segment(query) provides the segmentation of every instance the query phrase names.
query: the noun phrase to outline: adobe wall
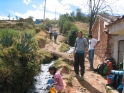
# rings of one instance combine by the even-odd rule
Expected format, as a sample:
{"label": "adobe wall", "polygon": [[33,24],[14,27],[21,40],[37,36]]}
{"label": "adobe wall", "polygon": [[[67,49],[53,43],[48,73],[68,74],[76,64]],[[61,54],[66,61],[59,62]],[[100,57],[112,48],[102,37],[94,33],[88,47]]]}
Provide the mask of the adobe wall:
{"label": "adobe wall", "polygon": [[[109,42],[108,44],[108,42],[111,36],[112,35],[110,35],[105,32],[104,31],[104,21],[100,19],[100,42],[95,49],[95,58],[94,56],[95,60],[95,61],[99,61],[96,63],[103,62],[105,58],[106,57],[107,57],[111,55],[111,49],[108,49]],[[95,21],[94,28],[92,29],[93,37],[97,39],[98,39],[98,34],[99,24],[99,20],[97,17],[96,23]]]}

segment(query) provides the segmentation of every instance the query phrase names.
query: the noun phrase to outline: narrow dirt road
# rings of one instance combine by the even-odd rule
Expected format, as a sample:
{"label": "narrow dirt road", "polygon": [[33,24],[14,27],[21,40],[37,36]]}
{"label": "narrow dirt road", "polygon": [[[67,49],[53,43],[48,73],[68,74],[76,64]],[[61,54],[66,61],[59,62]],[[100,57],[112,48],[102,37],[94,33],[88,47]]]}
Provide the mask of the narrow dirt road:
{"label": "narrow dirt road", "polygon": [[[89,62],[86,58],[85,63],[85,72],[84,79],[83,81],[79,81],[81,80],[75,77],[73,77],[72,83],[72,87],[66,84],[65,85],[65,89],[64,87],[63,93],[107,93],[105,86],[107,83],[106,77],[102,77],[102,76],[98,74],[93,72],[94,71],[89,71],[87,70],[89,66]],[[64,52],[59,52],[59,48],[61,45],[60,41],[63,39],[63,36],[59,35],[57,39],[57,43],[54,43],[52,39],[48,44],[47,43],[44,49],[45,50],[52,53],[56,53],[56,54],[60,55],[60,57],[66,58],[72,60],[73,60],[73,58],[72,54],[68,54],[67,52],[62,53]],[[63,77],[67,75],[68,75],[72,76],[70,75],[74,74],[73,63],[72,61],[71,66],[71,71],[68,73],[70,74],[62,73],[63,75]],[[112,92],[107,92],[110,93],[118,93],[117,91],[111,88],[110,87],[111,91]],[[68,80],[64,79],[65,82],[68,82],[66,81]],[[96,64],[97,66],[97,63],[93,63]]]}

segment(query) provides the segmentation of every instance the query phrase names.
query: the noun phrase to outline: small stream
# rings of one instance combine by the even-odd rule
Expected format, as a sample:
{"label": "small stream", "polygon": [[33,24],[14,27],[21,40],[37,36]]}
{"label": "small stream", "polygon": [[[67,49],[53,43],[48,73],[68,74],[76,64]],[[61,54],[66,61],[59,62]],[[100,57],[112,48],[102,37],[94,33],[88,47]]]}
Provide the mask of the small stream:
{"label": "small stream", "polygon": [[52,63],[44,64],[42,64],[41,67],[41,71],[38,75],[34,77],[34,83],[28,91],[27,93],[48,93],[48,90],[46,89],[47,85],[47,82],[49,78],[52,78],[52,74],[51,76],[50,73],[48,71],[49,67],[54,64],[54,61],[50,62]]}

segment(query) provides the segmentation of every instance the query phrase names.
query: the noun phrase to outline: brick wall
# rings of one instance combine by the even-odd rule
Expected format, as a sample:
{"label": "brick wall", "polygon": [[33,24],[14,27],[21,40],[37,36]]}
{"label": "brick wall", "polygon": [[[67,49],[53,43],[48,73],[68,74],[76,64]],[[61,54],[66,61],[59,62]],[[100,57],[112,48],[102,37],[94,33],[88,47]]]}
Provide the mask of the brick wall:
{"label": "brick wall", "polygon": [[111,36],[102,30],[104,30],[104,20],[100,19],[100,22],[98,17],[95,22],[93,27],[92,32],[94,38],[98,39],[98,35],[99,21],[100,23],[100,42],[97,46],[95,50],[95,55],[97,56],[97,60],[99,57],[99,61],[103,62],[105,58],[106,57],[110,57],[111,53],[110,49],[111,50],[108,46],[109,44],[109,42],[108,42]]}

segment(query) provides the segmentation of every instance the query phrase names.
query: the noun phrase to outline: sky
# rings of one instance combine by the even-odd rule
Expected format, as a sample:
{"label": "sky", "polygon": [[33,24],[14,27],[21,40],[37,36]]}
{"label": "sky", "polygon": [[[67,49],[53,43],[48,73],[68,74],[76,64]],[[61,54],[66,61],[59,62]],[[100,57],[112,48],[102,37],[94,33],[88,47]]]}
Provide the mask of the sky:
{"label": "sky", "polygon": [[[9,19],[8,16],[9,15],[10,15],[10,19],[16,19],[16,16],[24,18],[29,18],[27,17],[31,16],[35,19],[43,19],[44,17],[44,6],[45,0],[0,0],[0,20],[5,19]],[[90,0],[46,0],[46,7],[45,18],[53,19],[56,18],[58,19],[60,14],[71,13],[69,12],[76,11],[77,8],[79,8],[83,11],[82,12],[87,14],[89,13],[88,2]],[[123,3],[124,5],[124,0],[106,0],[106,5],[108,5],[112,8],[106,9],[107,12],[107,10],[112,11],[114,15],[122,15],[124,14],[123,11],[124,13],[124,8]]]}

